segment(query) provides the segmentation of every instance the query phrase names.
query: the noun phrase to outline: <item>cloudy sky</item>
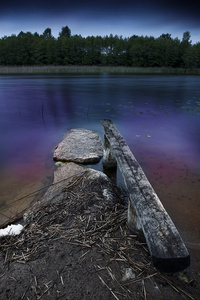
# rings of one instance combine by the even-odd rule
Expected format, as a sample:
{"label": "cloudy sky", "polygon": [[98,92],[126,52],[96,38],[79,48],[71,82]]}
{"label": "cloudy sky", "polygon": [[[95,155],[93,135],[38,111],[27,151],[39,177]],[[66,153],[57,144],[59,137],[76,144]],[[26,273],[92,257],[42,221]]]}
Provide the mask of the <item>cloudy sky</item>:
{"label": "cloudy sky", "polygon": [[139,35],[159,37],[163,33],[170,33],[172,37],[182,39],[183,32],[190,31],[191,35],[192,43],[200,42],[200,19],[199,15],[200,9],[200,1],[192,0],[188,1],[172,0],[163,1],[161,0],[120,0],[122,1],[108,0],[95,1],[87,0],[36,0],[32,1],[18,0],[2,0],[0,7],[0,38],[6,35],[17,34],[22,31],[42,34],[47,27],[51,28],[54,37],[58,37],[58,34],[62,27],[67,25],[71,30],[72,35],[79,34],[83,36],[98,35],[104,36],[112,33],[125,37],[129,37],[133,35]]}

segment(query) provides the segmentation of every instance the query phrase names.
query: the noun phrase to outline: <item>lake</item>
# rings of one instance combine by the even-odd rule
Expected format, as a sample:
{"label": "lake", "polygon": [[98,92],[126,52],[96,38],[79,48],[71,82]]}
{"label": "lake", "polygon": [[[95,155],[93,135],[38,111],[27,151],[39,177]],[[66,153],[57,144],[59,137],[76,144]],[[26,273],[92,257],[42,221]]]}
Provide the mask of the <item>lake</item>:
{"label": "lake", "polygon": [[[200,76],[154,75],[123,75],[103,73],[89,75],[85,74],[61,75],[14,75],[0,76],[0,135],[1,139],[0,150],[0,224],[2,224],[19,211],[26,208],[31,202],[37,200],[44,191],[43,188],[51,183],[53,172],[56,167],[52,159],[54,147],[61,141],[66,131],[72,128],[84,128],[98,131],[103,139],[103,130],[98,120],[105,118],[112,119],[116,126],[127,142],[162,202],[181,234],[189,250],[199,253],[200,247],[200,232],[199,223],[200,201],[200,104]],[[123,185],[122,180],[118,171],[118,184]],[[95,168],[102,170],[102,166],[100,162]],[[37,194],[32,192],[40,190]]]}

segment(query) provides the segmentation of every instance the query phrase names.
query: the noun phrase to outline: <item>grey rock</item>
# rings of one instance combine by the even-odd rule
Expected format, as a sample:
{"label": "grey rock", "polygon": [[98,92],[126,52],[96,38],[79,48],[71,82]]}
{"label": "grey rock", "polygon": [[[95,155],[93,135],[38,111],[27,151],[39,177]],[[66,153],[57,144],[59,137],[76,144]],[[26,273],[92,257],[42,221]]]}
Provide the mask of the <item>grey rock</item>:
{"label": "grey rock", "polygon": [[71,129],[65,134],[63,141],[56,146],[53,157],[54,161],[70,161],[83,164],[95,163],[99,162],[103,154],[102,142],[101,141],[98,133],[90,130],[84,129]]}
{"label": "grey rock", "polygon": [[24,221],[27,223],[31,222],[36,212],[42,208],[53,203],[67,201],[71,201],[71,194],[76,200],[74,201],[79,201],[80,205],[85,207],[85,211],[89,211],[92,218],[96,218],[99,209],[102,209],[108,205],[112,205],[118,201],[118,197],[114,186],[110,179],[103,172],[99,171],[93,169],[78,165],[72,162],[70,162],[59,168],[54,172],[54,180],[52,185],[47,191],[42,198],[28,209],[24,214]]}

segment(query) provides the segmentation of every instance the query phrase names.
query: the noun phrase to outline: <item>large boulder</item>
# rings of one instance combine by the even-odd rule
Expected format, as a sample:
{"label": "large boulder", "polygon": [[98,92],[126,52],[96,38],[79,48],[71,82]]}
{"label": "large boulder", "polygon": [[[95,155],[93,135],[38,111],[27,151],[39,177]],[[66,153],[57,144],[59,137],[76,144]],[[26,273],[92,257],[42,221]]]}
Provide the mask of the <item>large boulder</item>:
{"label": "large boulder", "polygon": [[102,142],[101,141],[98,133],[90,130],[82,129],[71,129],[65,134],[63,141],[56,146],[53,157],[54,161],[69,161],[84,164],[95,163],[99,162],[103,154]]}
{"label": "large boulder", "polygon": [[99,210],[104,209],[106,206],[114,204],[119,201],[118,196],[116,191],[116,187],[108,177],[103,172],[81,166],[74,163],[70,162],[59,168],[54,172],[54,179],[53,183],[41,199],[42,200],[38,201],[27,210],[24,214],[24,220],[27,224],[32,220],[37,211],[46,206],[55,203],[59,202],[61,203],[65,202],[70,204],[71,201],[71,207],[73,206],[75,201],[78,208],[74,213],[76,215],[80,214],[80,210],[84,212],[84,211],[89,212],[91,219],[96,218],[99,214]]}

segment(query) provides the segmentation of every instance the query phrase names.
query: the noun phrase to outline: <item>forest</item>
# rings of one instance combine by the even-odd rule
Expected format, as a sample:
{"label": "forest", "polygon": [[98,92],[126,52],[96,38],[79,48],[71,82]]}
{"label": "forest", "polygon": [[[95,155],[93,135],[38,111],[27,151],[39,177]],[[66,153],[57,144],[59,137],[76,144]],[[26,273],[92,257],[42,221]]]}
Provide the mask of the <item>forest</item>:
{"label": "forest", "polygon": [[65,25],[60,32],[58,38],[52,36],[51,28],[46,28],[42,34],[27,32],[25,33],[21,31],[18,35],[5,36],[0,39],[0,66],[31,66],[60,65],[101,66],[115,66],[138,67],[166,67],[191,69],[196,68],[200,68],[200,42],[193,45],[191,39],[190,31],[183,32],[182,41],[177,38],[173,39],[169,33],[163,34],[157,38],[145,36],[140,36],[134,35],[128,38],[124,38],[118,35],[94,36],[83,37],[80,35],[71,35],[71,31],[69,27]]}

